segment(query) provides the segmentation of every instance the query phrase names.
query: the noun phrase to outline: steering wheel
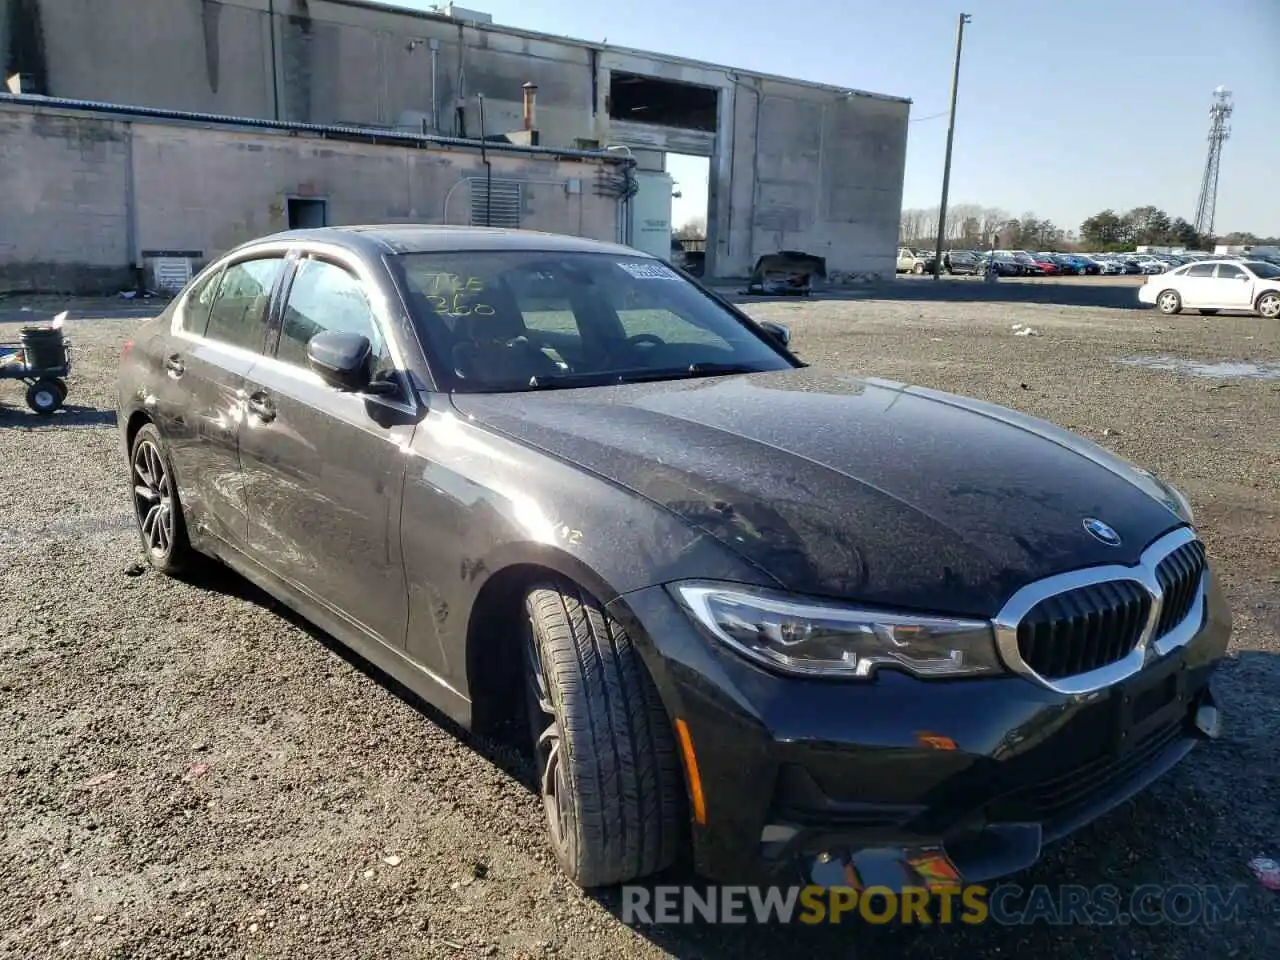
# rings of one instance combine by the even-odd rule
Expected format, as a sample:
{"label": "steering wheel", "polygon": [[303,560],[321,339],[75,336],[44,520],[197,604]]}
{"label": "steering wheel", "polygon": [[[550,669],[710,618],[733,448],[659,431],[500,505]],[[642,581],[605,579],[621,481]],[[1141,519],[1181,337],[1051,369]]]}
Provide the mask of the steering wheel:
{"label": "steering wheel", "polygon": [[635,347],[646,345],[653,347],[664,347],[668,345],[666,341],[655,334],[649,333],[640,333],[629,337],[616,349],[608,355],[607,362],[611,363],[617,355],[629,351]]}

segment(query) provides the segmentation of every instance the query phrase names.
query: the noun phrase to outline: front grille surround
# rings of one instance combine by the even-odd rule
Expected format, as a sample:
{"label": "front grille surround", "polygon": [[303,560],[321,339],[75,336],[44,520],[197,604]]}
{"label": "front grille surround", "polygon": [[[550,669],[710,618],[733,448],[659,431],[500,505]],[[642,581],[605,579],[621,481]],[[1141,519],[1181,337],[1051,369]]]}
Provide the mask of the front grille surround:
{"label": "front grille surround", "polygon": [[[1203,545],[1190,527],[1181,527],[1151,543],[1134,566],[1108,565],[1067,572],[1028,585],[1017,591],[993,621],[998,649],[1009,670],[1063,694],[1088,694],[1119,682],[1141,671],[1150,658],[1165,655],[1190,641],[1203,624],[1208,568]],[[1076,645],[1065,651],[1057,647],[1068,643]],[[1046,635],[1045,623],[1054,626]]]}

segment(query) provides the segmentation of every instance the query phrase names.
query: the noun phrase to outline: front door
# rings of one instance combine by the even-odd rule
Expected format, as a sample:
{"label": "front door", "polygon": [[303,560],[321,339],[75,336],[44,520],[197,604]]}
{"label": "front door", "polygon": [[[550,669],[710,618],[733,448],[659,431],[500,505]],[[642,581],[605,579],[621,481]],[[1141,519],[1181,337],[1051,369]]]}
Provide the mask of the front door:
{"label": "front door", "polygon": [[248,499],[250,555],[267,569],[385,643],[402,649],[407,625],[407,602],[399,532],[400,508],[407,450],[415,419],[407,389],[400,398],[354,394],[331,387],[308,367],[306,342],[317,332],[334,330],[364,334],[373,344],[376,368],[395,376],[392,350],[361,279],[353,270],[336,261],[303,257],[286,286],[273,325],[268,354],[246,377],[246,416],[240,434],[240,452]]}
{"label": "front door", "polygon": [[247,532],[247,515],[237,445],[245,377],[259,359],[266,339],[268,306],[284,267],[283,254],[259,255],[230,264],[200,279],[177,309],[162,360],[166,377],[158,391],[157,424],[164,435],[190,531],[198,538],[210,536],[242,548]]}
{"label": "front door", "polygon": [[1246,310],[1252,308],[1253,278],[1242,268],[1233,264],[1223,263],[1217,265],[1214,294],[1223,308]]}

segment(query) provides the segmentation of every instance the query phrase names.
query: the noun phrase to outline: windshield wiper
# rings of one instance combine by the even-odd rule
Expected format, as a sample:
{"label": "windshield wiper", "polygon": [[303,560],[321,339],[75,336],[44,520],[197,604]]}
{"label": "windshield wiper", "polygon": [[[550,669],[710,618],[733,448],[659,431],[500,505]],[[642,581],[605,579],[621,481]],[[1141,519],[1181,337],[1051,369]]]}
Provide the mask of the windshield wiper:
{"label": "windshield wiper", "polygon": [[576,373],[559,373],[536,375],[530,378],[527,384],[528,388],[534,390],[545,389],[568,388],[580,386],[591,386],[615,384],[620,382],[621,376],[617,373],[593,371]]}
{"label": "windshield wiper", "polygon": [[533,390],[597,386],[681,379],[693,377],[739,374],[762,372],[758,367],[749,364],[720,362],[692,363],[685,368],[602,372],[558,373],[532,376],[527,383],[527,388]]}
{"label": "windshield wiper", "polygon": [[691,364],[686,370],[687,374],[700,375],[718,375],[741,374],[762,372],[758,367],[748,364],[725,362],[703,362]]}

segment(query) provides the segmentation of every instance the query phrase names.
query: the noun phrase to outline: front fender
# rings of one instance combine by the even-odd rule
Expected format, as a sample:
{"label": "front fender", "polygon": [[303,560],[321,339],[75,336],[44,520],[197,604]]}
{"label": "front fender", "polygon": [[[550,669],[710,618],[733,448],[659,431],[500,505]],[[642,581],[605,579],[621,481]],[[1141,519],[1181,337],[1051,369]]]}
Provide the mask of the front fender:
{"label": "front fender", "polygon": [[410,596],[408,652],[462,690],[468,689],[466,645],[472,619],[488,601],[488,586],[517,568],[540,567],[576,581],[604,604],[629,591],[682,578],[703,577],[774,586],[776,582],[720,544],[661,507],[609,481],[484,429],[432,400],[429,414],[414,433],[405,478],[401,525],[404,560]]}

